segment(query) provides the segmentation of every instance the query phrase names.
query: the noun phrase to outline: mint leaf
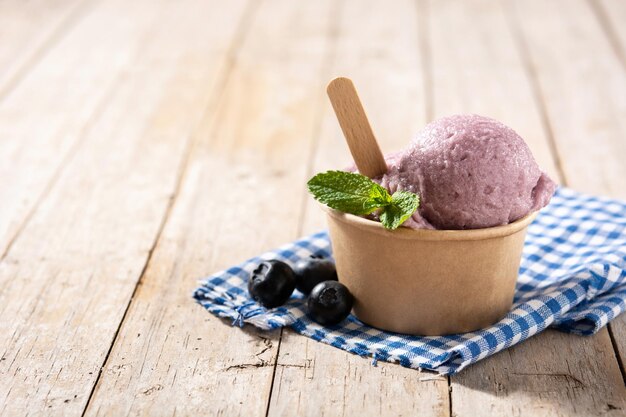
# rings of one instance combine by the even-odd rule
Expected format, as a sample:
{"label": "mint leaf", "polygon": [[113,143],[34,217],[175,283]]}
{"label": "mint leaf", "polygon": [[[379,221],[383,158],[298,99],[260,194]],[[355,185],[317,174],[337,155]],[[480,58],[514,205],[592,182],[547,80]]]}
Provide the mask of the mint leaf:
{"label": "mint leaf", "polygon": [[318,174],[309,180],[307,184],[309,190],[318,201],[332,208],[340,211],[358,215],[366,215],[386,205],[391,204],[392,198],[389,194],[386,189],[377,184],[367,177],[354,173],[342,171],[329,171],[327,172]]}
{"label": "mint leaf", "polygon": [[392,197],[385,188],[365,177],[371,182],[370,199],[364,205],[369,208],[377,209],[386,206],[392,202]]}
{"label": "mint leaf", "polygon": [[405,191],[396,191],[391,198],[391,203],[383,208],[380,218],[381,222],[386,229],[394,230],[410,217],[417,209],[419,205],[419,197],[415,194]]}
{"label": "mint leaf", "polygon": [[309,190],[318,201],[336,210],[357,215],[366,215],[380,209],[380,219],[383,226],[388,229],[393,230],[397,228],[413,214],[419,205],[419,196],[407,191],[397,191],[391,196],[386,189],[363,175],[344,171],[329,171],[318,174],[309,180],[307,184]]}

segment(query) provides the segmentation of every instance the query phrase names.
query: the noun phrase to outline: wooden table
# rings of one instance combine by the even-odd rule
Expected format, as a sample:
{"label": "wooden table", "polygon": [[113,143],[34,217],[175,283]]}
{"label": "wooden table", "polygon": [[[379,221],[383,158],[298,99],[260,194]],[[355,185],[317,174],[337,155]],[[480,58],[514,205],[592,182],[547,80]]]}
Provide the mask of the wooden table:
{"label": "wooden table", "polygon": [[626,0],[413,1],[331,0],[302,1],[110,0],[5,0],[0,2],[0,323],[0,414],[5,415],[130,415],[487,416],[626,415],[626,316],[589,338],[548,331],[448,378],[363,359],[287,331],[267,333],[249,327],[240,330],[206,312],[189,297],[198,278],[325,226],[322,216],[305,191],[305,182],[314,172],[345,166],[351,160],[324,90],[327,81],[339,74],[354,78],[384,151],[400,150],[429,119],[467,111],[492,116],[515,128],[528,142],[541,166],[564,185],[591,193],[626,199]]}

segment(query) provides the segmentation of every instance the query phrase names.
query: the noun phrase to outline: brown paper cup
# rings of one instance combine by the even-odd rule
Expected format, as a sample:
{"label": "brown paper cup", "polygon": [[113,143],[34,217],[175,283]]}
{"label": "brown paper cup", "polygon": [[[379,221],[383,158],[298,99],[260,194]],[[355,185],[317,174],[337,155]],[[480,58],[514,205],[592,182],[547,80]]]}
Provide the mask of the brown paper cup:
{"label": "brown paper cup", "polygon": [[532,213],[516,222],[498,227],[470,230],[416,230],[403,228],[388,232],[380,223],[324,207],[327,213],[327,219],[339,280],[348,287],[355,298],[353,313],[365,323],[384,330],[417,335],[440,335],[472,331],[489,326],[503,317],[511,307],[527,227],[537,214]]}

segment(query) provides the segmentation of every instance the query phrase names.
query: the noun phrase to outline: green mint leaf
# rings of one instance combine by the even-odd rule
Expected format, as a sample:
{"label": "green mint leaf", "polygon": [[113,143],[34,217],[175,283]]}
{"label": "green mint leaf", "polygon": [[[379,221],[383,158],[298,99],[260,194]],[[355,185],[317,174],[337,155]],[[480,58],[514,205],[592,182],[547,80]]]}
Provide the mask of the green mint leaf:
{"label": "green mint leaf", "polygon": [[382,187],[367,177],[359,174],[342,171],[329,171],[327,172],[318,174],[309,180],[307,184],[309,190],[318,201],[334,209],[344,212],[357,215],[364,215],[369,214],[382,207],[392,204],[393,200],[385,188]]}
{"label": "green mint leaf", "polygon": [[390,204],[384,207],[380,215],[380,220],[384,227],[390,230],[394,230],[400,226],[405,221],[416,211],[419,205],[419,198],[416,194],[406,191],[398,191],[393,194]]}
{"label": "green mint leaf", "polygon": [[382,225],[386,228],[392,230],[396,229],[414,213],[419,205],[419,196],[407,191],[398,191],[391,196],[386,189],[363,175],[342,171],[329,171],[318,174],[309,180],[307,184],[309,190],[317,200],[336,210],[357,215],[367,215],[381,208],[380,217]]}
{"label": "green mint leaf", "polygon": [[370,199],[365,203],[365,207],[373,209],[370,212],[380,208],[388,205],[392,203],[392,197],[385,188],[365,177],[371,182]]}

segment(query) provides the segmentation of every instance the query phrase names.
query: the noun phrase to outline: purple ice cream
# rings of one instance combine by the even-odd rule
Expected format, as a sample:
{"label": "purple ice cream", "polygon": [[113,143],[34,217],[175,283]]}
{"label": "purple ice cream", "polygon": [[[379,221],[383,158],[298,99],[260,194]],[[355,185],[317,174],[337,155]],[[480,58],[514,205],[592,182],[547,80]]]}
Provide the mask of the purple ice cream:
{"label": "purple ice cream", "polygon": [[406,150],[387,157],[388,171],[379,181],[392,193],[399,189],[418,193],[421,200],[419,210],[402,225],[416,229],[424,228],[447,229],[477,229],[507,224],[547,205],[557,185],[539,168],[524,140],[512,129],[493,119],[475,115],[456,115],[437,120],[426,126]]}

